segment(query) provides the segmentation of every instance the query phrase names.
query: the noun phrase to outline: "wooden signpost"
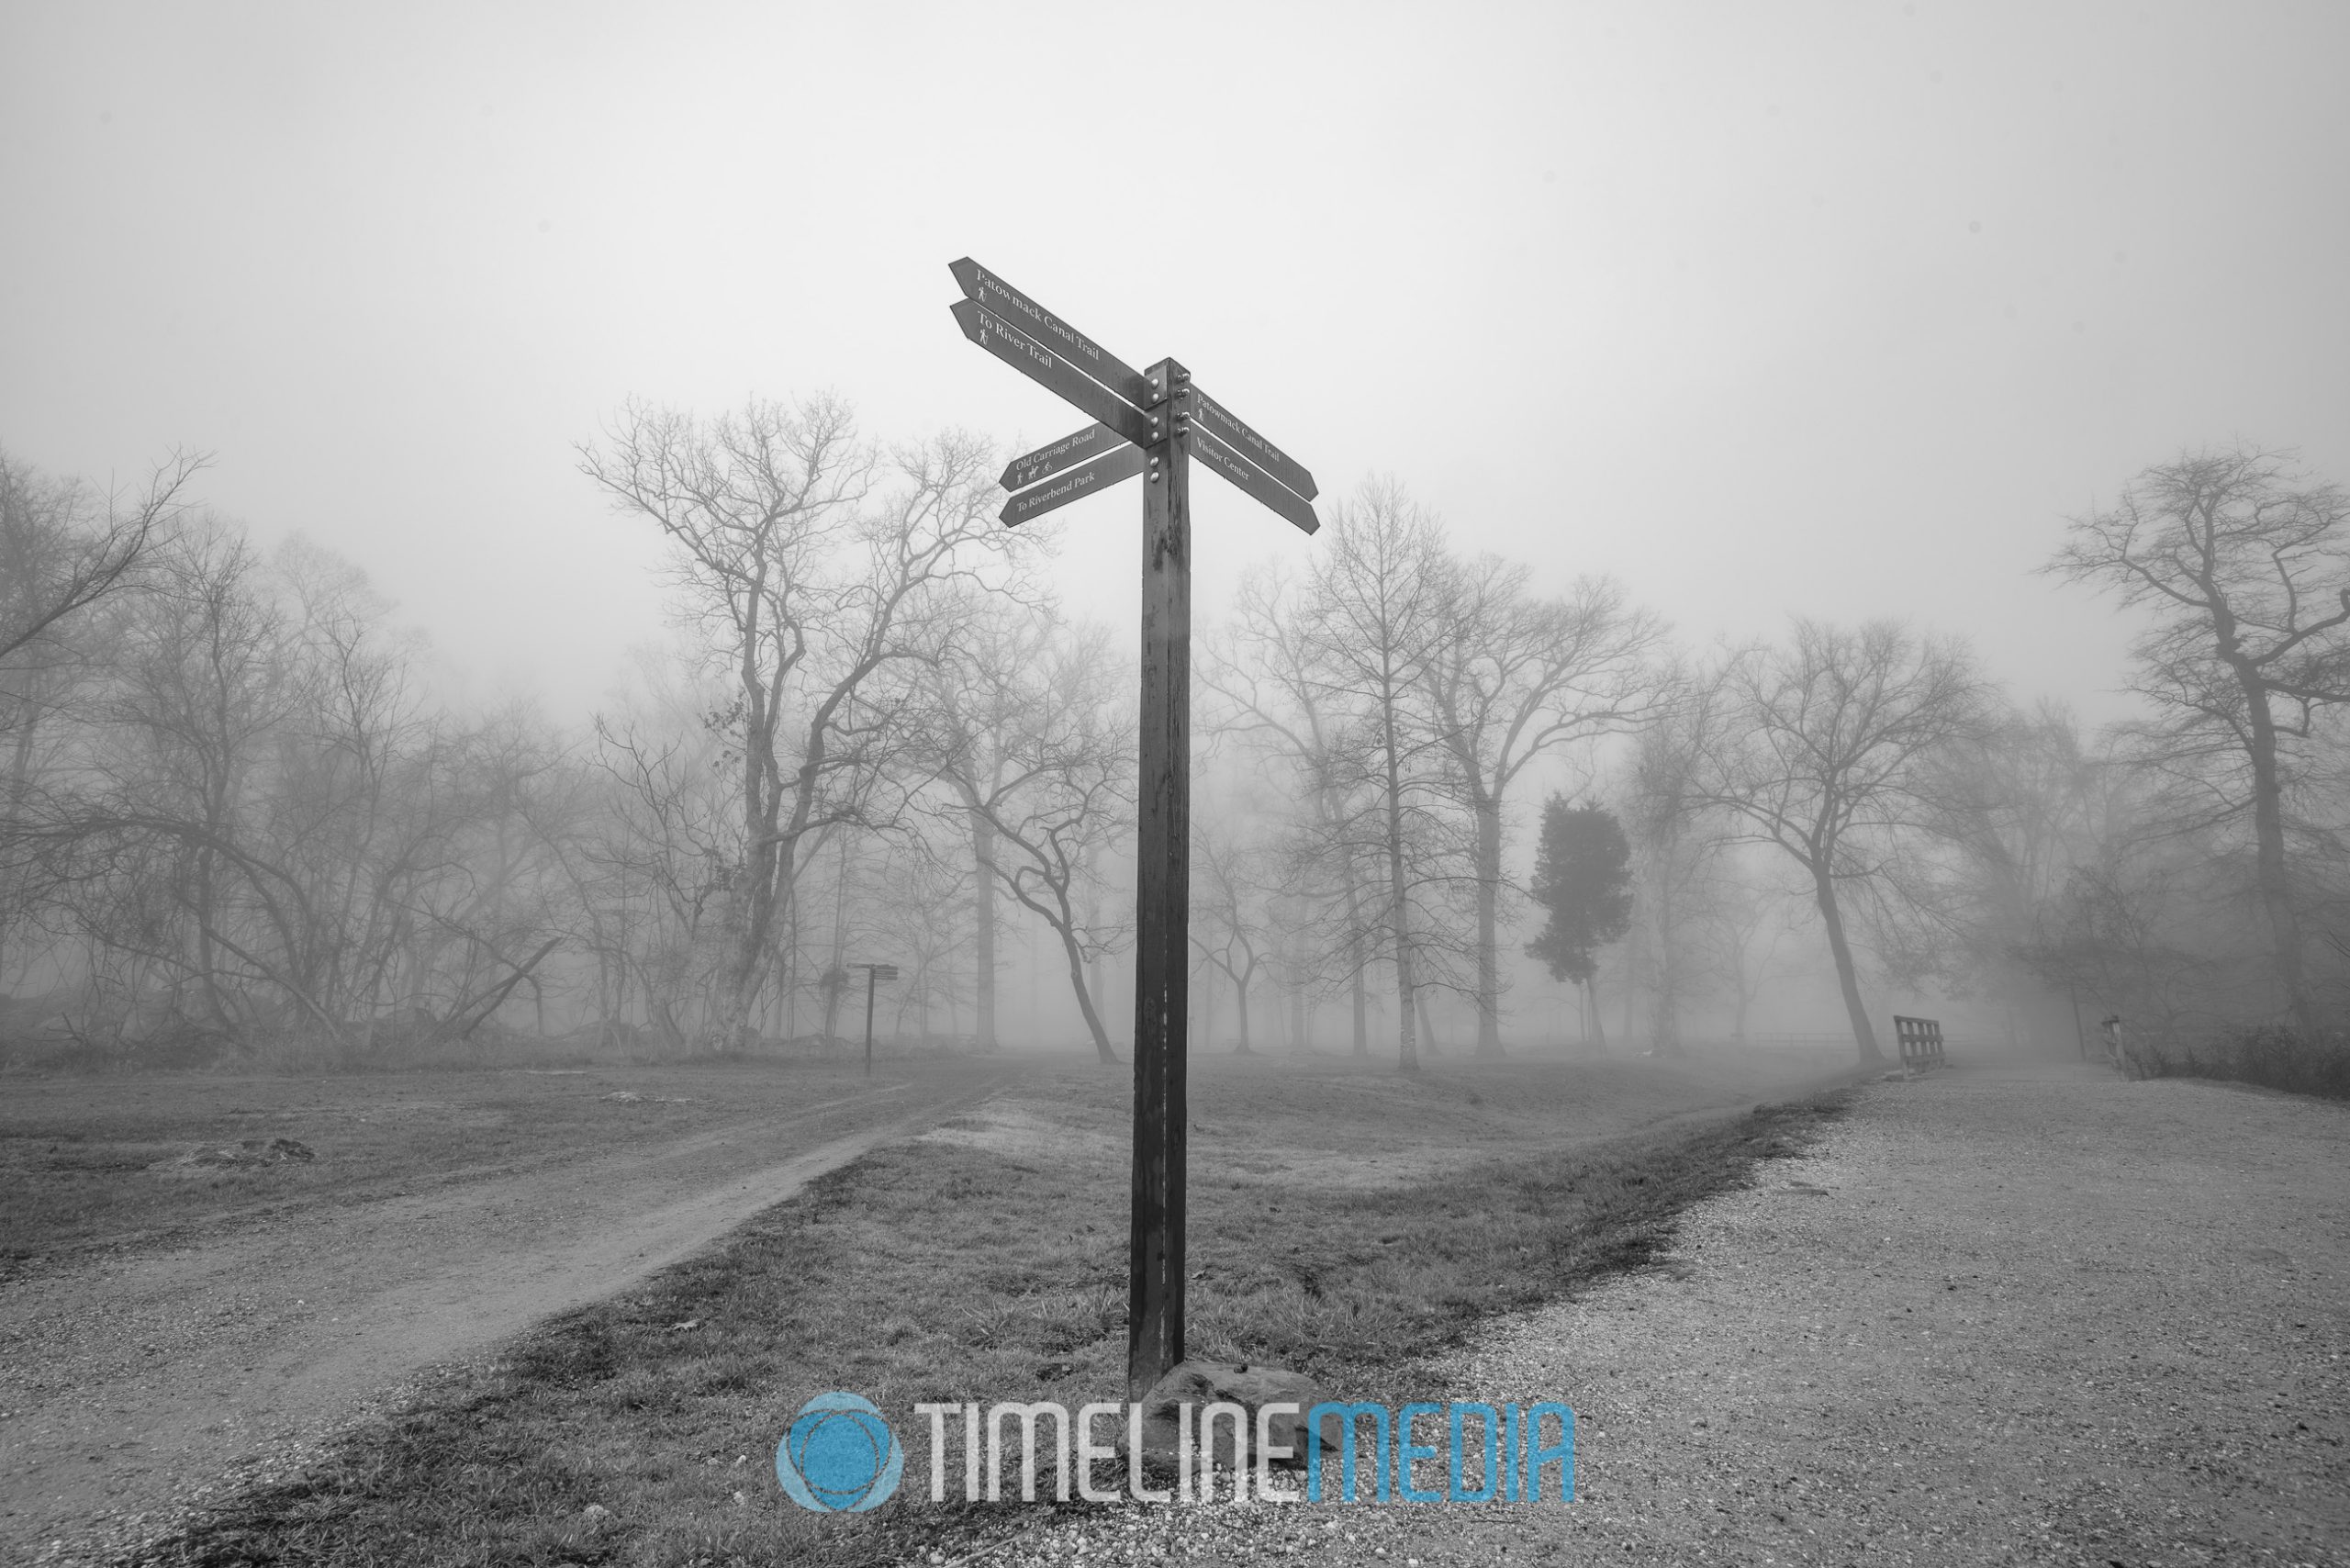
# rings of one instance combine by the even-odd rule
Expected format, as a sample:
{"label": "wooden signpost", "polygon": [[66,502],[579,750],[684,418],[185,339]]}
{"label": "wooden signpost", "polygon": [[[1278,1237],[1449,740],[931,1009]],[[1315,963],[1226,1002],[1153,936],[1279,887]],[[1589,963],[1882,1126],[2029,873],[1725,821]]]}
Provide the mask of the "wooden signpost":
{"label": "wooden signpost", "polygon": [[1310,503],[1317,491],[1310,472],[1192,385],[1190,372],[1170,358],[1138,371],[968,257],[949,265],[966,297],[951,308],[967,337],[1078,408],[1096,423],[1013,461],[1002,481],[1013,494],[1000,516],[1013,526],[1143,473],[1142,630],[1138,785],[1134,1131],[1130,1255],[1128,1393],[1137,1402],[1183,1355],[1188,896],[1190,548],[1189,459],[1196,454],[1217,474],[1310,534],[1319,526]]}

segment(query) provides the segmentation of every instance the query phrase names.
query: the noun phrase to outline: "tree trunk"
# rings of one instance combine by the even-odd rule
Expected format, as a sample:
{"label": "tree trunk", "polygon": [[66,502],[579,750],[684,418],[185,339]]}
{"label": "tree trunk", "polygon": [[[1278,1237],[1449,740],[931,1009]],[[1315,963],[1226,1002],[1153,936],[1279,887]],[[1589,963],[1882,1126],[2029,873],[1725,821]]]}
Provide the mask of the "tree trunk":
{"label": "tree trunk", "polygon": [[974,855],[975,983],[975,1026],[978,1047],[983,1050],[996,1050],[999,1046],[996,1013],[996,896],[993,827],[982,812],[975,809],[968,812]]}
{"label": "tree trunk", "polygon": [[1583,984],[1583,991],[1590,1021],[1592,1043],[1595,1044],[1603,1055],[1608,1050],[1601,1003],[1596,989],[1596,976],[1595,971]]}
{"label": "tree trunk", "polygon": [[799,1002],[804,967],[801,960],[800,921],[796,902],[787,924],[788,940],[783,947],[778,982],[783,1002],[781,1032],[786,1042],[796,1040]]}
{"label": "tree trunk", "polygon": [[1409,959],[1399,946],[1396,962],[1396,984],[1399,1005],[1399,1071],[1415,1074],[1420,1070],[1416,1028],[1415,988],[1410,979]]}
{"label": "tree trunk", "polygon": [[1085,963],[1080,948],[1070,927],[1056,926],[1068,961],[1071,986],[1084,1021],[1096,1048],[1098,1060],[1104,1064],[1114,1064],[1117,1059],[1086,980]]}
{"label": "tree trunk", "polygon": [[827,975],[827,991],[823,1032],[827,1048],[839,1034],[838,1014],[852,980],[845,955],[845,908],[848,881],[848,839],[845,829],[834,829],[841,834],[835,869],[835,916],[831,963]]}
{"label": "tree trunk", "polygon": [[839,1010],[848,986],[849,972],[840,964],[836,948],[834,963],[828,969],[824,978],[825,998],[822,1034],[826,1050],[837,1036]]}
{"label": "tree trunk", "polygon": [[1411,959],[1407,886],[1404,865],[1400,767],[1393,699],[1392,693],[1382,711],[1386,786],[1386,841],[1391,922],[1399,1012],[1399,1070],[1409,1074],[1420,1070],[1415,1028],[1415,989]]}
{"label": "tree trunk", "polygon": [[[0,818],[13,820],[19,817],[29,792],[30,767],[34,736],[39,725],[31,701],[10,701],[17,730],[16,743],[12,748],[5,810]],[[6,907],[0,907],[0,990],[7,986],[10,924]]]}
{"label": "tree trunk", "polygon": [[1428,1010],[1427,987],[1416,991],[1415,999],[1418,1022],[1418,1031],[1429,1054],[1440,1056],[1443,1052]]}
{"label": "tree trunk", "polygon": [[1666,910],[1666,917],[1659,922],[1656,989],[1652,1002],[1651,1047],[1660,1057],[1677,1058],[1683,1054],[1677,1018],[1678,988],[1682,979],[1676,951],[1672,940],[1673,924]]}
{"label": "tree trunk", "polygon": [[1248,998],[1249,986],[1247,977],[1235,976],[1236,1000],[1239,1038],[1235,1054],[1253,1054],[1251,1039]]}
{"label": "tree trunk", "polygon": [[751,1026],[750,1015],[764,971],[765,935],[771,923],[777,897],[774,845],[755,846],[745,857],[744,887],[733,934],[733,947],[710,1011],[708,1031],[711,1047],[722,1051],[740,1050],[745,1046]]}
{"label": "tree trunk", "polygon": [[2319,1025],[2307,987],[2303,963],[2303,940],[2288,874],[2276,731],[2266,689],[2255,676],[2242,679],[2247,696],[2251,720],[2248,752],[2253,772],[2253,799],[2256,847],[2256,884],[2271,932],[2277,972],[2296,1027],[2305,1041],[2315,1043]]}
{"label": "tree trunk", "polygon": [[1832,880],[1825,870],[1814,869],[1816,903],[1825,925],[1841,988],[1854,1035],[1860,1060],[1865,1065],[1885,1060],[1874,1032],[1873,1025],[1859,988],[1856,967],[1849,945]]}
{"label": "tree trunk", "polygon": [[1483,794],[1474,801],[1477,943],[1477,980],[1475,1001],[1477,1018],[1476,1056],[1494,1058],[1505,1055],[1498,1035],[1499,968],[1497,951],[1502,838],[1499,800]]}
{"label": "tree trunk", "polygon": [[[1352,1055],[1358,1058],[1368,1058],[1369,1052],[1368,1001],[1364,958],[1369,944],[1363,942],[1360,949],[1354,954],[1349,978],[1352,1032]],[[1351,865],[1347,871],[1348,931],[1350,946],[1362,941],[1364,932],[1360,891]]]}
{"label": "tree trunk", "polygon": [[745,841],[732,953],[710,1010],[709,1035],[712,1047],[721,1051],[740,1051],[747,1047],[752,1028],[751,1014],[767,973],[769,939],[781,901],[789,899],[789,880],[782,873],[786,856],[793,853],[778,834],[781,792],[770,788],[761,754],[772,756],[773,722],[767,715],[768,697],[755,671],[755,643],[746,642],[741,678],[748,711],[744,749],[742,812]]}
{"label": "tree trunk", "polygon": [[[235,1030],[229,1006],[218,986],[218,958],[213,935],[217,902],[214,853],[208,843],[197,850],[196,868],[196,961],[209,1023],[225,1031]],[[218,776],[206,784],[205,829],[207,841],[227,841],[235,833],[228,821],[229,810],[225,779]]]}

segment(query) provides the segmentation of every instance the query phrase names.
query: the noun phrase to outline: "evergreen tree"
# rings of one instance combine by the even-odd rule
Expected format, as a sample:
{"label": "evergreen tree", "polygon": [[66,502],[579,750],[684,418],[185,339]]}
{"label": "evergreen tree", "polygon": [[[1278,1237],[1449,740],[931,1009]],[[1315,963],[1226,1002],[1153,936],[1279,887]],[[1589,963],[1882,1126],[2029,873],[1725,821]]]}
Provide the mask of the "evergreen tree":
{"label": "evergreen tree", "polygon": [[1545,803],[1531,896],[1547,915],[1545,926],[1525,951],[1546,963],[1553,979],[1572,981],[1583,989],[1595,1037],[1605,1045],[1595,992],[1597,949],[1622,937],[1628,927],[1632,910],[1630,846],[1614,813],[1596,805],[1573,806],[1555,793]]}

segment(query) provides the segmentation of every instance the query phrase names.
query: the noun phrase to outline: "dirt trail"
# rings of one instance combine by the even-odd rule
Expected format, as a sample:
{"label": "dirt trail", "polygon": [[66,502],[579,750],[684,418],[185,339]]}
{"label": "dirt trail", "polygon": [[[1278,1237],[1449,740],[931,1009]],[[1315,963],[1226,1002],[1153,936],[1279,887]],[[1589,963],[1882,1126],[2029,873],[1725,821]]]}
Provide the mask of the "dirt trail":
{"label": "dirt trail", "polygon": [[169,1249],[98,1258],[11,1282],[0,1297],[0,1562],[88,1559],[205,1493],[283,1473],[319,1439],[397,1396],[423,1368],[479,1353],[538,1319],[616,1292],[699,1249],[742,1220],[887,1138],[909,1135],[986,1096],[1007,1080],[1001,1069],[956,1069],[836,1098],[779,1116],[748,1117],[652,1148],[580,1156],[464,1186],[294,1215]]}

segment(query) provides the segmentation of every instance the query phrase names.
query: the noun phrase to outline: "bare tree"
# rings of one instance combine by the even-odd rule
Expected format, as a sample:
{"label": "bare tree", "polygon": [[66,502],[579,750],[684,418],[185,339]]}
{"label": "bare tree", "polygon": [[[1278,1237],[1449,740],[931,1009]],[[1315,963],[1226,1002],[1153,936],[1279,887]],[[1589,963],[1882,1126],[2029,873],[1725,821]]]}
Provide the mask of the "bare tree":
{"label": "bare tree", "polygon": [[1295,823],[1284,844],[1285,876],[1296,906],[1295,956],[1301,993],[1312,980],[1343,984],[1349,998],[1354,1055],[1368,1056],[1369,1037],[1365,972],[1377,948],[1380,924],[1367,885],[1362,847],[1345,832],[1358,804],[1347,797],[1338,743],[1347,727],[1317,673],[1317,656],[1296,586],[1276,569],[1253,572],[1241,584],[1234,623],[1225,636],[1201,639],[1197,655],[1201,684],[1222,701],[1202,727],[1212,738],[1237,734],[1263,750],[1294,804]]}
{"label": "bare tree", "polygon": [[1649,667],[1664,633],[1656,616],[1628,605],[1620,587],[1606,578],[1582,578],[1563,598],[1539,599],[1528,592],[1528,568],[1488,555],[1449,575],[1442,604],[1443,634],[1424,677],[1438,732],[1451,756],[1473,827],[1476,924],[1477,1054],[1500,1055],[1498,936],[1506,797],[1519,776],[1538,756],[1648,721],[1661,705],[1661,684]]}
{"label": "bare tree", "polygon": [[964,818],[985,826],[991,848],[980,869],[1053,932],[1062,949],[1073,994],[1102,1062],[1117,1059],[1086,973],[1091,961],[1119,945],[1124,927],[1096,924],[1087,882],[1092,864],[1131,827],[1134,809],[1134,725],[1122,695],[1122,670],[1101,627],[1070,630],[1046,611],[1000,602],[969,614],[954,656],[935,660],[927,672],[928,733],[923,754]]}
{"label": "bare tree", "polygon": [[1706,757],[1697,799],[1741,816],[1752,836],[1784,851],[1803,869],[1822,921],[1861,1059],[1883,1059],[1865,1004],[1846,922],[1845,889],[1885,877],[1905,831],[1915,828],[1927,812],[1921,795],[1928,758],[1975,723],[1986,689],[1963,643],[1914,635],[1897,622],[1879,621],[1850,630],[1798,618],[1785,644],[1739,653],[1721,669],[1718,689],[1704,700],[1715,705],[1695,725]]}
{"label": "bare tree", "polygon": [[1771,885],[1739,853],[1744,846],[1729,846],[1711,856],[1709,879],[1698,921],[1698,951],[1718,988],[1728,994],[1732,1011],[1731,1041],[1742,1045],[1747,1041],[1752,1010],[1764,986],[1785,968],[1784,944],[1801,911],[1784,889]]}
{"label": "bare tree", "polygon": [[1270,915],[1272,859],[1262,841],[1248,836],[1248,829],[1203,825],[1194,828],[1192,862],[1192,938],[1201,956],[1223,972],[1234,989],[1238,1033],[1237,1054],[1253,1054],[1250,1002],[1253,989],[1273,958],[1277,944]]}
{"label": "bare tree", "polygon": [[433,1041],[470,1035],[535,974],[556,944],[548,905],[535,891],[541,853],[516,812],[524,754],[423,707],[408,673],[406,645],[357,571],[297,539],[263,563],[235,531],[217,524],[187,531],[157,554],[150,581],[126,603],[103,703],[92,711],[73,775],[48,791],[26,828],[61,869],[56,903],[86,944],[84,1022],[120,1041],[186,1028],[236,1039],[310,1037],[361,1051],[391,1036]]}
{"label": "bare tree", "polygon": [[[250,1029],[267,1021],[247,1010],[244,989],[230,965],[297,998],[313,1015],[328,1013],[309,976],[307,892],[247,831],[271,740],[298,711],[303,699],[293,669],[297,645],[288,617],[263,583],[264,564],[238,531],[215,523],[185,534],[160,563],[159,579],[122,644],[123,678],[115,689],[97,760],[106,784],[73,802],[60,823],[62,834],[86,845],[111,838],[110,853],[151,856],[150,885],[169,888],[187,920],[185,961],[202,1022],[223,1030]],[[102,942],[124,937],[117,918],[83,918]],[[254,951],[266,939],[278,950],[276,964]]]}
{"label": "bare tree", "polygon": [[2257,923],[2243,919],[2240,868],[2231,865],[2211,830],[2181,833],[2159,812],[2115,824],[2068,873],[2062,890],[2039,911],[2031,941],[2019,948],[2018,958],[2042,980],[2069,991],[2068,1001],[2125,1016],[2141,1038],[2166,1043],[2187,1042],[2274,999],[2261,959],[2268,944]]}
{"label": "bare tree", "polygon": [[184,493],[193,477],[210,464],[207,456],[178,453],[159,465],[136,498],[110,493],[100,506],[79,483],[45,482],[28,467],[0,454],[0,670],[20,653],[80,613],[129,587],[155,547],[167,540],[188,505]]}
{"label": "bare tree", "polygon": [[729,958],[715,984],[708,1035],[724,1049],[743,1045],[771,969],[777,929],[789,925],[795,881],[830,825],[870,823],[889,747],[902,739],[894,697],[875,698],[871,687],[900,662],[928,657],[940,633],[934,619],[987,565],[1014,547],[989,513],[988,447],[970,437],[945,436],[884,464],[856,439],[846,407],[822,398],[789,407],[759,400],[710,420],[632,402],[614,421],[603,443],[580,448],[581,467],[621,509],[651,521],[672,543],[681,612],[702,634],[711,666],[726,674],[731,701],[720,720],[732,744],[737,836],[728,865]]}
{"label": "bare tree", "polygon": [[686,734],[667,734],[655,722],[599,716],[595,756],[609,782],[598,827],[580,852],[590,879],[583,887],[607,970],[606,1032],[626,1029],[633,1004],[669,1048],[681,1050],[702,1032],[698,1011],[717,990],[708,980],[732,954],[718,954],[720,914],[738,857],[716,739],[699,725]]}
{"label": "bare tree", "polygon": [[2204,784],[2217,817],[2250,817],[2257,891],[2268,926],[2272,960],[2286,1005],[2306,1036],[2319,1027],[2305,969],[2305,938],[2288,856],[2285,802],[2296,743],[2309,739],[2318,710],[2350,700],[2350,497],[2290,468],[2288,454],[2240,447],[2195,454],[2143,471],[2110,507],[2071,520],[2067,541],[2045,568],[2068,579],[2109,588],[2128,606],[2153,611],[2148,626],[2133,644],[2134,689],[2161,716],[2146,737],[2151,756]]}
{"label": "bare tree", "polygon": [[2020,956],[2035,942],[2045,913],[2062,894],[2074,870],[2095,858],[2098,831],[2108,818],[2115,774],[2110,763],[2085,745],[2070,711],[2045,702],[2036,710],[1995,711],[1959,745],[1945,748],[1930,761],[1928,826],[1946,850],[1927,871],[1930,885],[1919,902],[1947,931],[1963,978],[1984,983],[1997,1000],[2011,1040],[2072,1032],[2062,998],[2043,992],[2042,975]]}
{"label": "bare tree", "polygon": [[1337,798],[1361,801],[1337,827],[1342,853],[1375,846],[1383,875],[1378,902],[1396,984],[1400,1069],[1419,1070],[1416,997],[1449,943],[1439,906],[1468,879],[1441,867],[1460,837],[1445,809],[1457,790],[1442,774],[1448,756],[1442,733],[1428,722],[1423,702],[1430,668],[1441,655],[1452,571],[1436,521],[1391,481],[1365,483],[1353,502],[1332,505],[1326,546],[1315,556],[1302,631],[1310,655],[1309,675],[1323,710],[1340,715],[1344,728],[1332,745]]}
{"label": "bare tree", "polygon": [[40,902],[41,876],[25,828],[37,790],[87,740],[91,715],[76,709],[93,695],[120,638],[101,624],[107,606],[120,607],[128,590],[146,580],[155,554],[178,532],[186,507],[185,490],[207,460],[178,454],[155,468],[140,496],[98,495],[80,481],[51,479],[0,452],[0,981],[5,981],[13,957],[30,960],[32,945],[13,940]]}
{"label": "bare tree", "polygon": [[1637,928],[1646,947],[1644,969],[1649,986],[1651,1045],[1660,1056],[1682,1055],[1680,1020],[1684,1002],[1693,1000],[1704,977],[1698,959],[1698,931],[1715,892],[1716,863],[1725,846],[1722,834],[1708,819],[1719,815],[1703,800],[1697,728],[1683,719],[1645,732],[1638,738],[1624,790],[1623,818],[1634,853],[1634,909]]}
{"label": "bare tree", "polygon": [[893,924],[892,943],[901,967],[901,983],[895,989],[893,1034],[903,1035],[905,1015],[911,1012],[925,1039],[935,1034],[934,1012],[944,1002],[951,1024],[959,992],[957,975],[968,962],[973,926],[962,914],[974,869],[918,835],[887,862],[884,874]]}

